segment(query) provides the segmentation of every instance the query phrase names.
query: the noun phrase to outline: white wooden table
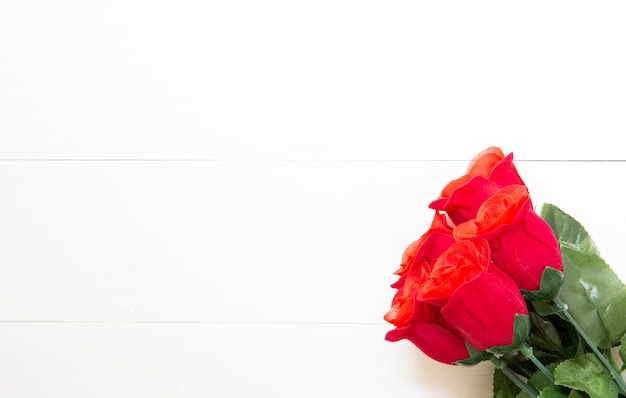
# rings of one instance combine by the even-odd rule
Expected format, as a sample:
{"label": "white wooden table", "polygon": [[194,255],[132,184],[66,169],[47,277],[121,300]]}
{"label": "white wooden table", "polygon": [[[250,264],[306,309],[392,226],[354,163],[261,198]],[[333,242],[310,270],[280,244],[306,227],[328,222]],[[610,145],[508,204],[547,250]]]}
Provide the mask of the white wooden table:
{"label": "white wooden table", "polygon": [[0,396],[9,398],[316,397],[394,397],[477,398],[490,396],[492,367],[486,363],[469,369],[434,363],[407,342],[389,343],[383,337],[391,327],[382,320],[395,292],[390,287],[404,247],[426,230],[432,214],[427,206],[447,181],[460,175],[474,154],[492,144],[515,154],[516,164],[536,203],[552,202],[585,224],[607,262],[626,279],[623,239],[626,151],[618,139],[626,130],[626,27],[621,2],[583,5],[564,1],[512,3],[491,2],[255,1],[0,1]]}

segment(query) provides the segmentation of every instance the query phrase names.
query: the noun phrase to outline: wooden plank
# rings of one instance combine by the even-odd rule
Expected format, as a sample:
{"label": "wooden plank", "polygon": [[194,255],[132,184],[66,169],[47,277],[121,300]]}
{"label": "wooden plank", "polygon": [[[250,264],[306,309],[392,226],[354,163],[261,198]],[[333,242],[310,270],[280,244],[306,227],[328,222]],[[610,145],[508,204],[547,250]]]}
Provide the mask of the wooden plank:
{"label": "wooden plank", "polygon": [[520,7],[514,3],[483,3],[398,1],[391,5],[371,1],[325,0],[313,3],[273,0],[260,2],[252,0],[218,1],[183,0],[173,4],[135,0],[96,1],[0,1],[0,159],[305,159],[418,160],[467,159],[488,144],[517,149],[520,159],[626,160],[622,147],[608,144],[625,131],[626,47],[623,2],[605,2],[601,5],[557,1]]}
{"label": "wooden plank", "polygon": [[0,323],[0,393],[4,396],[24,398],[52,397],[101,398],[230,397],[254,396],[291,397],[383,396],[406,397],[425,396],[437,398],[481,398],[490,394],[492,367],[488,364],[465,368],[439,364],[427,358],[406,342],[390,343],[383,340],[386,329],[382,325],[314,324],[187,324],[174,323],[140,324],[118,323],[106,324],[74,323]]}
{"label": "wooden plank", "polygon": [[[467,165],[461,162],[12,162],[0,162],[0,305],[0,321],[199,321],[222,322],[348,322],[381,323],[394,292],[390,287],[403,249],[425,231],[433,215],[427,206],[447,181],[460,175]],[[618,226],[626,224],[621,198],[621,186],[613,180],[626,172],[626,162],[518,162],[518,167],[537,205],[548,200],[580,220],[594,238],[605,258],[624,279],[626,275]]]}

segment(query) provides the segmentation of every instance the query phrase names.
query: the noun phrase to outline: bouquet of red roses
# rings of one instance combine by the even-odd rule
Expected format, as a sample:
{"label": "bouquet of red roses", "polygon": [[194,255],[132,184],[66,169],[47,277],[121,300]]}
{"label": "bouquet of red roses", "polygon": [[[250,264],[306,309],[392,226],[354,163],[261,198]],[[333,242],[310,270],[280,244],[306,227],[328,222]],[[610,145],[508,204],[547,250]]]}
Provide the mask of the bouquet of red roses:
{"label": "bouquet of red roses", "polygon": [[383,318],[396,327],[385,335],[388,341],[409,340],[432,359],[447,364],[471,366],[483,361],[494,362],[493,396],[497,398],[525,396],[544,398],[576,397],[609,398],[626,397],[626,384],[621,374],[626,366],[626,315],[626,287],[600,255],[593,241],[581,224],[553,204],[544,204],[539,213],[535,211],[527,188],[514,166],[512,153],[506,156],[499,147],[490,147],[478,154],[468,166],[466,174],[448,183],[429,207],[435,212],[430,228],[404,251],[400,268],[396,273],[400,278],[392,286],[396,291],[390,310]]}

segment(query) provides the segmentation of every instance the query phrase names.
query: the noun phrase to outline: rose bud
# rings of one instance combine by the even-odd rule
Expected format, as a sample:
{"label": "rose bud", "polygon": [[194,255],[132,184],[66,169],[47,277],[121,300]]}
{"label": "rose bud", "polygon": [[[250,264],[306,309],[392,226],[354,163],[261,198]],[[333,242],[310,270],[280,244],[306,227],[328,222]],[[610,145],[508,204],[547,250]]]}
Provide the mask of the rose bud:
{"label": "rose bud", "polygon": [[[524,184],[513,163],[513,153],[505,156],[500,148],[496,147],[490,147],[478,153],[469,164],[465,175],[448,183],[442,191],[438,199],[431,203],[430,207],[436,210],[444,210],[448,201],[454,194],[456,190],[469,182],[475,177],[481,177],[494,183],[495,189],[514,184]],[[464,221],[473,218],[472,214],[458,213],[454,216],[463,216],[464,219],[451,219],[456,223]],[[475,202],[476,199],[464,195],[461,199],[464,201],[471,200]],[[471,208],[471,203],[466,203],[465,208]],[[474,206],[474,212],[479,207]]]}
{"label": "rose bud", "polygon": [[[479,350],[515,344],[513,330],[518,316],[526,316],[528,312],[523,298],[515,283],[491,262],[489,244],[483,240],[454,242],[434,260],[415,255],[413,264],[407,272],[392,305],[392,309],[384,318],[395,325],[396,329],[388,332],[386,338],[391,341],[406,339],[413,343],[428,356],[440,362],[451,364],[467,359],[469,355],[466,343]],[[450,242],[444,235],[433,235],[424,240],[421,250],[432,244],[442,248],[441,241]]]}
{"label": "rose bud", "polygon": [[546,267],[551,267],[559,271],[563,271],[562,258],[557,238],[549,225],[533,210],[528,191],[525,185],[510,185],[498,190],[483,202],[479,208],[475,218],[455,226],[453,234],[457,240],[472,239],[487,239],[491,248],[491,255],[494,263],[508,274],[517,284],[522,289],[534,291],[540,288],[542,274]]}

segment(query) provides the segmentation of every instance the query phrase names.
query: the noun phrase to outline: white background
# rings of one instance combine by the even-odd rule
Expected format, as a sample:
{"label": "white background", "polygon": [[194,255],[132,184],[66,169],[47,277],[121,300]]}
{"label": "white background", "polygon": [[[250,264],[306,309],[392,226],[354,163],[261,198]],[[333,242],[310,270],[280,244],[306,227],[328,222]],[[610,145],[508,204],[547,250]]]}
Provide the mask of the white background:
{"label": "white background", "polygon": [[626,153],[620,139],[626,128],[626,7],[620,2],[302,1],[140,1],[0,0],[0,396],[9,398],[311,397],[396,397],[474,398],[490,396],[492,368],[487,363],[468,369],[435,363],[408,343],[383,341],[390,326],[382,320],[395,292],[389,287],[404,248],[425,231],[432,215],[427,206],[447,181],[460,175],[476,152],[494,144],[511,153],[535,203],[552,202],[583,222],[610,265],[625,278],[623,187]]}

